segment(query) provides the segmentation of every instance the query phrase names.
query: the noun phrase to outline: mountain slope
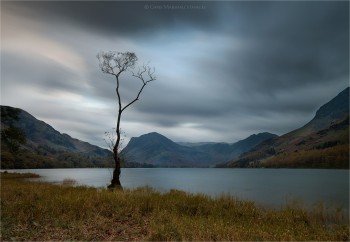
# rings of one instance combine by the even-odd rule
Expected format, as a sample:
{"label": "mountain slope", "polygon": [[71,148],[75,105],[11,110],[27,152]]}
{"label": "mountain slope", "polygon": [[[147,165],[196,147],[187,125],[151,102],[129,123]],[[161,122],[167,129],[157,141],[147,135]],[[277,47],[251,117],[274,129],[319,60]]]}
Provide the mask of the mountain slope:
{"label": "mountain slope", "polygon": [[63,167],[76,167],[113,166],[110,157],[112,153],[108,150],[73,138],[66,134],[62,134],[46,123],[37,119],[26,111],[20,109],[7,106],[1,106],[1,129],[2,131],[11,126],[19,128],[24,132],[26,139],[26,144],[21,146],[21,151],[16,154],[12,154],[2,142],[2,153],[1,162],[2,168],[23,168],[23,164],[26,163],[25,168]]}
{"label": "mountain slope", "polygon": [[324,167],[345,168],[349,167],[349,88],[346,88],[333,99],[318,109],[314,118],[304,126],[298,129],[276,138],[263,142],[249,152],[243,154],[238,158],[233,160],[226,164],[219,165],[219,167]]}
{"label": "mountain slope", "polygon": [[255,147],[257,145],[264,141],[274,138],[278,137],[277,135],[265,132],[264,133],[254,134],[243,140],[237,142],[232,145],[235,151],[235,153],[238,157],[238,155],[248,151]]}
{"label": "mountain slope", "polygon": [[309,123],[304,126],[304,129],[307,128],[313,131],[317,131],[328,128],[332,124],[340,120],[343,120],[349,117],[349,87],[340,93],[334,98],[330,101],[318,109],[315,116]]}
{"label": "mountain slope", "polygon": [[205,161],[205,153],[197,152],[192,152],[191,148],[179,145],[164,136],[154,132],[147,134],[143,135],[137,138],[132,137],[127,146],[123,149],[121,153],[128,161],[149,164],[157,166],[168,167],[202,167],[207,165]]}
{"label": "mountain slope", "polygon": [[234,144],[220,143],[211,143],[207,142],[202,145],[200,144],[181,145],[172,141],[164,136],[157,133],[149,133],[136,138],[132,138],[128,144],[123,150],[121,154],[129,161],[150,164],[157,166],[168,167],[208,167],[213,166],[220,162],[234,158],[253,147],[262,141],[277,136],[269,133],[262,133],[257,135],[253,135],[242,141],[240,141]]}
{"label": "mountain slope", "polygon": [[252,149],[254,147],[263,141],[268,140],[272,138],[277,137],[277,135],[265,132],[265,133],[254,134],[244,139],[232,144],[222,143],[205,144],[203,145],[192,147],[193,149],[199,151],[206,153],[209,158],[213,161],[211,164],[217,164],[218,162],[227,161],[237,157],[241,154]]}
{"label": "mountain slope", "polygon": [[[47,146],[53,148],[57,150],[68,151],[76,153],[80,153],[88,155],[97,156],[106,156],[110,155],[110,151],[88,143],[73,138],[66,134],[62,134],[56,130],[48,124],[42,121],[35,118],[35,117],[23,110],[17,109],[20,111],[18,116],[18,120],[15,120],[13,124],[14,126],[22,129],[25,133],[28,143],[35,147],[42,146]],[[5,115],[2,115],[2,124],[6,123],[6,114],[9,110],[14,108],[6,106],[1,106],[1,113]]]}

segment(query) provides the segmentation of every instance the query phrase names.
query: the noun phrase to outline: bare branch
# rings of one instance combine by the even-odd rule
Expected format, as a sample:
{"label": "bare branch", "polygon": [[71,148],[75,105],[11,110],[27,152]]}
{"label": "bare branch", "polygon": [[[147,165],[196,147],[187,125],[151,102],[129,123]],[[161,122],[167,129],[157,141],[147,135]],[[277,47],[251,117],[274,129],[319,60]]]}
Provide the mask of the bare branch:
{"label": "bare branch", "polygon": [[[152,72],[152,70],[149,66],[144,64],[142,67],[142,70],[139,69],[138,73],[136,74],[132,72],[132,76],[133,76],[141,80],[145,85],[149,82],[156,80],[156,78],[154,74],[155,73],[155,69],[154,67]],[[147,80],[144,76],[145,73],[147,73]]]}
{"label": "bare branch", "polygon": [[[146,85],[150,82],[156,80],[156,78],[154,75],[155,71],[154,67],[152,72],[152,70],[149,66],[144,64],[142,67],[142,69],[139,68],[138,73],[136,74],[132,72],[132,76],[133,76],[141,80],[143,84],[138,93],[135,99],[133,100],[123,108],[122,107],[122,111],[123,111],[128,107],[134,103],[139,100],[139,97],[143,90]],[[147,72],[147,73],[148,78],[146,79],[144,78],[144,74]]]}
{"label": "bare branch", "polygon": [[99,61],[99,66],[103,73],[111,74],[115,76],[118,76],[123,72],[130,68],[133,69],[138,59],[135,53],[131,52],[118,52],[112,51],[106,52],[100,51],[102,52],[98,53],[97,57]]}
{"label": "bare branch", "polygon": [[123,108],[122,107],[122,111],[123,111],[128,107],[134,103],[139,100],[139,97],[141,93],[146,85],[146,83],[144,83],[138,93],[135,99],[128,104]]}
{"label": "bare branch", "polygon": [[104,140],[109,149],[113,152],[113,148],[115,143],[115,136],[114,138],[110,132],[105,132],[105,136]]}
{"label": "bare branch", "polygon": [[[111,132],[105,132],[105,136],[104,140],[110,150],[113,152],[114,147],[117,141],[117,136],[115,130],[115,128],[113,128]],[[120,152],[124,141],[126,137],[125,132],[124,132],[121,130],[120,134],[124,136],[120,139],[120,142],[118,146],[118,152]]]}

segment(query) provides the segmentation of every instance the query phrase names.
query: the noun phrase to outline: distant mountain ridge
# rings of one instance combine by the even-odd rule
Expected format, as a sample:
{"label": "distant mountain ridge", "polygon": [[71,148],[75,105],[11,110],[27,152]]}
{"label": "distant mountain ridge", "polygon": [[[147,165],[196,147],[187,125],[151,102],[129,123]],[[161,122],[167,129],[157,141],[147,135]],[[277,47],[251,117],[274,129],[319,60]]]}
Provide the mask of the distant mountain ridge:
{"label": "distant mountain ridge", "polygon": [[161,167],[210,167],[224,160],[229,160],[250,149],[262,141],[271,138],[276,137],[276,135],[268,133],[262,133],[250,136],[246,139],[233,144],[204,142],[204,144],[189,144],[181,145],[172,141],[164,136],[154,132],[136,137],[132,138],[126,147],[122,150],[121,154],[129,161],[143,163]]}
{"label": "distant mountain ridge", "polygon": [[[46,123],[36,118],[24,110],[7,106],[1,106],[1,130],[6,129],[10,124],[17,128],[20,128],[25,133],[26,139],[26,144],[22,145],[21,151],[16,154],[11,154],[2,143],[1,164],[2,168],[26,168],[81,167],[112,167],[113,163],[111,158],[112,152],[108,150],[71,137],[67,134],[62,134]],[[11,118],[11,113],[18,113],[15,119]]]}
{"label": "distant mountain ridge", "polygon": [[218,144],[216,143],[227,144],[224,142],[175,142],[178,144],[182,146],[192,147],[204,145],[211,144]]}
{"label": "distant mountain ridge", "polygon": [[238,158],[233,159],[229,162],[218,165],[218,167],[280,167],[335,168],[349,168],[349,86],[331,100],[319,108],[316,113],[314,118],[304,126],[279,137],[263,142],[250,151],[242,154]]}

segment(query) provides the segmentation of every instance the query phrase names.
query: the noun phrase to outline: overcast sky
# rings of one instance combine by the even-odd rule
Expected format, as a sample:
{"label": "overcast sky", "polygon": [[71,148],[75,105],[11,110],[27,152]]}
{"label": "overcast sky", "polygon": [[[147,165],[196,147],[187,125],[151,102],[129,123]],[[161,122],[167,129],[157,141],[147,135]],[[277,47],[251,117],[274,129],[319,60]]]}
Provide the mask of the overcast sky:
{"label": "overcast sky", "polygon": [[[98,66],[97,52],[110,50],[135,52],[141,65],[150,61],[150,65],[155,67],[157,80],[147,85],[139,101],[125,111],[122,120],[122,129],[128,138],[151,132],[158,132],[175,141],[197,142],[202,141],[235,142],[254,133],[269,132],[280,135],[299,127],[312,119],[317,109],[349,85],[349,1],[303,1],[289,2],[285,1],[165,2],[52,2],[48,1],[24,2],[7,2],[1,1],[1,104],[22,108],[41,120],[45,121],[59,131],[96,145],[105,146],[103,139],[105,131],[111,131],[116,123],[117,101],[115,91],[116,83],[112,76],[102,73]],[[125,104],[135,97],[141,84],[139,80],[130,78],[129,73],[122,75],[122,97]]]}

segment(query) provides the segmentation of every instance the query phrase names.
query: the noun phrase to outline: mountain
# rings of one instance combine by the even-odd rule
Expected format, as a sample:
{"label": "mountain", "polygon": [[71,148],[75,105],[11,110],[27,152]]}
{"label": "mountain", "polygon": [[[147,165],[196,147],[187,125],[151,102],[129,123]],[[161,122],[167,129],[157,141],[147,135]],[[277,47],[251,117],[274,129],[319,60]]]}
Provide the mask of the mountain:
{"label": "mountain", "polygon": [[222,143],[205,144],[203,145],[193,147],[195,150],[206,153],[208,158],[210,156],[211,165],[216,164],[219,162],[226,161],[237,157],[241,154],[251,149],[263,141],[268,140],[272,138],[277,137],[277,135],[265,132],[265,133],[254,134],[245,139],[232,144]]}
{"label": "mountain", "polygon": [[208,167],[213,166],[220,162],[231,159],[252,148],[259,143],[264,140],[276,137],[276,135],[267,133],[263,133],[251,136],[246,139],[233,144],[204,142],[202,144],[194,143],[176,143],[160,134],[153,132],[136,138],[132,137],[127,146],[123,149],[121,153],[127,161],[149,164],[160,167]]}
{"label": "mountain", "polygon": [[252,149],[254,147],[264,141],[272,139],[278,137],[277,135],[266,132],[262,133],[256,134],[254,134],[243,140],[237,142],[232,145],[233,148],[234,146],[235,155],[237,156]]}
{"label": "mountain", "polygon": [[143,135],[137,138],[133,137],[129,142],[127,146],[122,150],[121,155],[126,158],[126,160],[133,162],[150,164],[155,166],[170,167],[197,167],[205,166],[201,161],[205,159],[205,154],[200,152],[195,152],[189,147],[179,145],[164,136],[154,132],[147,134]]}
{"label": "mountain", "polygon": [[334,98],[330,101],[318,109],[314,118],[307,124],[302,128],[311,131],[318,131],[323,129],[327,129],[331,125],[344,119],[349,118],[349,87],[341,92]]}
{"label": "mountain", "polygon": [[225,164],[218,165],[218,167],[299,167],[338,168],[349,168],[349,87],[348,87],[327,103],[322,106],[318,109],[314,118],[304,126],[279,137],[274,138],[263,142],[250,151],[245,153]]}
{"label": "mountain", "polygon": [[2,138],[4,138],[5,130],[10,128],[14,128],[24,133],[26,139],[26,143],[21,145],[21,150],[15,154],[11,153],[8,145],[2,143],[2,149],[1,164],[3,169],[8,168],[22,168],[79,167],[111,167],[113,163],[110,158],[112,153],[108,150],[71,137],[67,134],[62,134],[46,123],[37,119],[26,111],[20,109],[7,106],[1,106],[1,124]]}

